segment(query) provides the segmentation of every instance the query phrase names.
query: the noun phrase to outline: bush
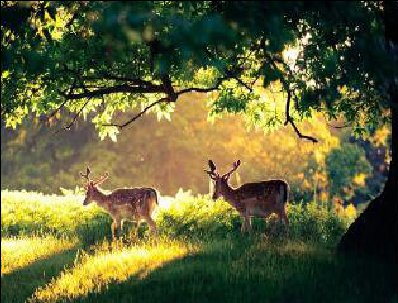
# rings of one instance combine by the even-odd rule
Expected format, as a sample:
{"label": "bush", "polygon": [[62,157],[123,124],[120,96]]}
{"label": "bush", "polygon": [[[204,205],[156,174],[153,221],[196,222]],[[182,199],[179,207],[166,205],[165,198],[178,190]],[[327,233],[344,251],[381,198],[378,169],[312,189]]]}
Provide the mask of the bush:
{"label": "bush", "polygon": [[[214,202],[206,195],[200,195],[193,197],[189,192],[177,194],[173,202],[169,208],[161,209],[157,216],[157,220],[161,231],[167,234],[177,236],[200,237],[219,236],[229,232],[240,233],[241,219],[237,211],[227,203],[221,199]],[[329,244],[335,244],[354,219],[356,215],[355,210],[351,204],[347,209],[342,208],[339,212],[334,209],[330,210],[325,206],[314,203],[288,204],[288,216],[290,223],[288,229],[280,222],[273,220],[272,216],[266,220],[259,218],[252,218],[252,226],[254,231],[263,232],[268,236],[274,238],[283,236],[294,240],[318,242]]]}
{"label": "bush", "polygon": [[201,237],[208,235],[221,235],[239,229],[240,221],[239,215],[229,204],[219,200],[215,202],[205,195],[192,196],[190,192],[184,193],[180,192],[168,208],[159,209],[156,219],[159,225],[159,230],[163,233],[176,236]]}
{"label": "bush", "polygon": [[22,191],[12,191],[2,190],[1,195],[1,231],[2,237],[9,236],[38,235],[46,235],[50,234],[59,237],[77,237],[85,243],[90,243],[102,239],[110,234],[110,230],[109,226],[111,221],[110,217],[100,208],[94,205],[87,207],[82,206],[83,197],[78,195],[70,194],[64,196],[48,195],[44,195],[39,193]]}
{"label": "bush", "polygon": [[[110,237],[111,217],[99,207],[95,205],[84,207],[81,202],[83,197],[76,194],[68,193],[64,196],[46,195],[37,193],[2,191],[1,204],[1,227],[2,237],[9,236],[40,234],[51,234],[57,236],[77,236],[84,243],[93,243],[106,237]],[[209,237],[224,237],[228,233],[240,234],[241,219],[237,211],[221,199],[214,201],[206,195],[199,195],[195,197],[189,192],[180,192],[166,205],[166,199],[162,199],[155,217],[160,234],[173,237],[185,237],[193,239],[205,239]],[[254,218],[252,223],[254,232],[265,233],[266,237],[281,239],[288,238],[294,240],[317,242],[334,244],[344,232],[356,216],[356,211],[352,205],[344,208],[330,210],[325,206],[314,203],[288,204],[289,229],[271,217],[266,220],[259,218]],[[143,230],[148,228],[143,226]]]}

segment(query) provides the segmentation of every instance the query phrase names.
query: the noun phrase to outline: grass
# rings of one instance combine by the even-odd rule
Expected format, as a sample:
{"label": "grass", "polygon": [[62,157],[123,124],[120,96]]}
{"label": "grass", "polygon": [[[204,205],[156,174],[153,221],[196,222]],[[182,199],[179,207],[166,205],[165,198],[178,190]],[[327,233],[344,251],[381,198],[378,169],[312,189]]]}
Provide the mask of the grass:
{"label": "grass", "polygon": [[[98,241],[98,235],[107,236],[108,218],[96,207],[82,208],[77,197],[51,197],[28,193],[6,193],[2,198],[2,287],[1,302],[216,302],[398,302],[398,295],[394,283],[397,273],[395,267],[377,260],[336,255],[332,245],[344,231],[350,220],[353,210],[337,212],[311,205],[291,205],[289,217],[292,223],[288,231],[269,221],[256,221],[254,226],[257,231],[250,235],[240,235],[239,230],[239,217],[227,204],[220,201],[215,203],[205,198],[179,194],[168,207],[161,207],[156,218],[161,235],[156,239],[140,238],[110,242],[103,238]],[[43,210],[53,223],[43,222],[46,232],[36,223],[35,216],[41,219]],[[80,217],[70,221],[72,211],[84,218],[91,217],[94,222],[85,222]],[[86,225],[101,229],[95,236],[89,235],[96,230]],[[37,201],[34,207],[30,205],[29,200]],[[27,208],[29,203],[30,213],[23,213]]]}
{"label": "grass", "polygon": [[77,244],[77,240],[62,239],[58,239],[51,236],[45,236],[41,237],[36,236],[24,237],[1,238],[1,275],[9,274],[19,268],[25,267],[35,261],[42,259],[60,252],[74,248]]}
{"label": "grass", "polygon": [[190,252],[187,245],[181,243],[168,241],[161,241],[153,245],[149,245],[145,243],[128,247],[119,242],[113,242],[109,248],[107,241],[94,249],[95,251],[93,255],[84,254],[81,259],[72,269],[64,271],[61,275],[54,279],[43,288],[37,290],[29,302],[50,302],[61,301],[65,299],[78,299],[92,293],[100,293],[106,289],[109,284],[116,283],[120,283],[128,280],[130,276],[137,276],[143,279],[151,271],[160,266],[162,266],[168,262],[182,257],[186,255]]}
{"label": "grass", "polygon": [[1,302],[16,303],[25,302],[26,299],[32,296],[36,289],[45,285],[50,282],[52,278],[57,276],[66,268],[72,267],[76,258],[77,251],[75,248],[70,250],[65,250],[50,256],[44,257],[30,263],[26,267],[21,267],[8,274],[1,275]]}

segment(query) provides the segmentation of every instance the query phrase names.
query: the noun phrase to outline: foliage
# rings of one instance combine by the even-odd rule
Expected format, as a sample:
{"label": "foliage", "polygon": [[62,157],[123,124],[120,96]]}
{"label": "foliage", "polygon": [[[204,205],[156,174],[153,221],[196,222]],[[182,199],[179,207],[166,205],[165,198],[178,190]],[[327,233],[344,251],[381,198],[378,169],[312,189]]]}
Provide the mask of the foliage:
{"label": "foliage", "polygon": [[[343,115],[358,133],[366,132],[389,120],[388,111],[389,106],[386,79],[393,79],[396,72],[393,56],[388,56],[384,41],[383,4],[376,2],[325,3],[305,2],[163,2],[144,1],[136,2],[32,2],[27,3],[17,2],[2,2],[2,118],[8,126],[15,127],[31,112],[47,121],[53,120],[55,115],[65,109],[75,114],[68,119],[67,130],[77,116],[83,116],[95,123],[101,136],[108,136],[115,139],[119,129],[129,121],[118,118],[119,111],[148,107],[144,112],[152,111],[170,113],[177,98],[192,91],[217,93],[212,103],[213,112],[243,112],[258,105],[259,124],[274,127],[282,124],[280,111],[277,115],[262,106],[269,100],[254,90],[262,86],[269,88],[272,83],[279,83],[287,96],[285,123],[294,125],[294,120],[310,116],[315,111],[324,112],[330,120]],[[297,53],[289,59],[282,52],[297,48]],[[204,78],[197,75],[209,70],[210,79],[199,81]]]}
{"label": "foliage", "polygon": [[[226,202],[222,200],[213,201],[207,196],[201,196],[195,197],[187,193],[180,192],[176,197],[174,201],[169,208],[161,209],[157,216],[157,222],[159,222],[160,230],[168,235],[175,236],[186,236],[190,238],[202,238],[222,236],[228,233],[240,234],[241,219],[236,210]],[[287,231],[281,222],[274,222],[273,217],[265,220],[253,218],[253,229],[258,232],[263,232],[273,238],[278,238],[284,235],[289,239],[302,241],[317,242],[332,245],[337,242],[344,232],[356,217],[355,207],[353,212],[352,205],[348,207],[348,211],[344,208],[338,210],[332,209],[330,210],[324,205],[314,203],[302,204],[303,203],[294,204],[290,203],[288,206],[288,216],[290,223]]]}
{"label": "foliage", "polygon": [[2,128],[1,133],[1,152],[2,160],[1,171],[2,181],[1,179],[2,188],[23,188],[29,190],[36,190],[47,193],[59,192],[59,187],[76,188],[74,187],[81,184],[77,182],[77,171],[75,176],[69,172],[70,167],[79,160],[79,156],[83,151],[88,141],[95,140],[96,136],[91,128],[83,125],[79,129],[77,137],[75,132],[64,132],[58,135],[54,134],[45,126],[33,121],[26,121],[23,126],[17,131],[8,131]]}
{"label": "foliage", "polygon": [[306,204],[289,204],[288,211],[288,215],[290,224],[289,229],[289,238],[298,239],[303,241],[318,242],[332,244],[337,243],[342,235],[348,227],[355,219],[357,214],[355,209],[352,205],[348,205],[346,208],[336,209],[337,208],[328,209],[327,204],[319,204],[313,202]]}
{"label": "foliage", "polygon": [[360,190],[366,193],[365,181],[366,177],[372,172],[372,168],[365,155],[365,151],[359,146],[351,143],[344,143],[340,148],[334,149],[327,155],[326,164],[327,168],[326,168],[330,186],[330,195],[333,197],[339,198],[345,201],[351,199],[354,195],[355,191]]}
{"label": "foliage", "polygon": [[215,236],[223,235],[229,232],[239,231],[240,221],[239,214],[227,203],[219,201],[214,203],[208,196],[199,196],[196,198],[189,193],[180,192],[176,196],[174,201],[169,208],[160,210],[157,216],[157,220],[160,224],[161,230],[167,234],[177,236],[197,237],[202,238],[210,235]]}
{"label": "foliage", "polygon": [[72,238],[77,237],[84,243],[91,243],[102,239],[110,234],[110,227],[111,219],[103,210],[95,206],[91,206],[87,209],[83,207],[82,203],[83,197],[74,195],[63,196],[47,195],[31,192],[10,192],[6,190],[1,192],[1,232],[2,236],[40,235],[45,235],[49,234],[58,237],[68,237]]}
{"label": "foliage", "polygon": [[[86,245],[102,239],[110,234],[110,217],[100,208],[96,206],[84,207],[80,202],[83,197],[74,195],[62,196],[48,196],[36,193],[2,191],[1,216],[2,236],[15,236],[37,234],[50,234],[60,237],[77,237]],[[241,220],[238,213],[227,203],[221,200],[214,202],[206,196],[199,195],[195,197],[189,192],[179,192],[168,206],[161,200],[160,207],[156,212],[155,220],[158,224],[160,233],[171,237],[186,237],[190,239],[200,239],[204,237],[222,237],[229,233],[236,234],[240,233]],[[307,205],[299,204],[289,204],[288,215],[290,222],[287,238],[296,240],[318,242],[333,245],[355,218],[356,212],[347,213],[343,207],[339,212],[329,210],[324,206],[311,203]],[[265,223],[262,219],[254,220],[253,228],[259,232],[263,232],[277,238],[284,235],[286,231],[276,223],[272,223],[272,218]]]}

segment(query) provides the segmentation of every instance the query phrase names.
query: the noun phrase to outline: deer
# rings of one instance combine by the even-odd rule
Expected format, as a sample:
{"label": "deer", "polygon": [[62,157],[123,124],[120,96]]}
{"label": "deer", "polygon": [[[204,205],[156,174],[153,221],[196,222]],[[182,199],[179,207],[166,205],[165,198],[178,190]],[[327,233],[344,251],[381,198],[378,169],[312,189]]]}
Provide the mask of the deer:
{"label": "deer", "polygon": [[288,200],[288,195],[289,187],[286,181],[278,179],[262,181],[254,183],[248,183],[244,184],[238,188],[233,188],[229,185],[229,181],[232,174],[241,164],[240,160],[234,162],[230,171],[222,175],[218,173],[216,166],[212,160],[209,160],[208,163],[210,170],[204,170],[214,182],[214,188],[212,197],[214,201],[222,197],[233,207],[237,210],[243,219],[243,223],[241,227],[242,232],[251,231],[251,217],[257,217],[266,218],[273,213],[276,213],[281,221],[283,220],[284,224],[288,227],[289,221],[286,212],[286,204]]}
{"label": "deer", "polygon": [[113,220],[111,228],[112,232],[112,238],[115,239],[118,234],[118,231],[123,231],[123,223],[125,220],[132,221],[136,220],[138,225],[144,220],[148,223],[152,234],[157,234],[156,224],[151,216],[155,208],[158,204],[158,198],[156,190],[153,188],[148,187],[134,188],[121,188],[115,189],[109,193],[107,193],[98,186],[110,177],[108,173],[106,173],[97,180],[93,180],[89,177],[91,172],[88,166],[85,173],[80,172],[80,174],[87,182],[85,186],[86,193],[83,205],[86,206],[92,202],[95,202],[108,213],[109,213]]}

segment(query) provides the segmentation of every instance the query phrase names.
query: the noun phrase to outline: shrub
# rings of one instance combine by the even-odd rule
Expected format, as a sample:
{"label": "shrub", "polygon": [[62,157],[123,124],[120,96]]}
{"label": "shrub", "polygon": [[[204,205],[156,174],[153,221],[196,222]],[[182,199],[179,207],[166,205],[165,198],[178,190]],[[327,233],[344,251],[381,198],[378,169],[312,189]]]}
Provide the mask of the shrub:
{"label": "shrub", "polygon": [[[171,235],[178,236],[198,237],[219,236],[229,232],[240,233],[241,220],[238,212],[227,203],[221,199],[214,201],[210,199],[207,195],[192,196],[189,192],[185,193],[178,193],[169,208],[160,209],[157,218],[161,232]],[[288,229],[279,222],[275,222],[272,217],[265,220],[258,218],[252,218],[252,226],[254,231],[263,232],[268,236],[272,238],[281,237],[306,241],[320,242],[330,244],[336,243],[348,226],[355,218],[355,209],[352,205],[338,212],[334,209],[328,209],[326,206],[313,203],[308,203],[288,204],[288,216],[290,223]]]}
{"label": "shrub", "polygon": [[156,219],[159,225],[159,230],[164,233],[176,236],[202,237],[208,235],[220,235],[239,229],[240,221],[239,215],[229,204],[219,200],[215,202],[204,195],[192,196],[189,192],[185,193],[181,192],[176,195],[174,200],[168,208],[159,209]]}
{"label": "shrub", "polygon": [[[74,194],[68,194],[64,196],[46,195],[35,193],[2,191],[1,204],[1,227],[2,237],[9,236],[40,234],[51,234],[57,236],[76,236],[84,243],[93,243],[110,235],[111,217],[99,207],[95,205],[84,207],[81,202],[84,197]],[[190,192],[180,192],[168,204],[163,197],[165,204],[161,202],[155,217],[160,234],[174,237],[185,237],[193,239],[205,239],[209,237],[224,237],[228,233],[240,234],[241,219],[237,211],[221,199],[214,201],[206,195],[193,196]],[[344,232],[356,216],[355,208],[351,205],[345,208],[333,209],[312,202],[307,204],[301,203],[288,205],[289,229],[271,217],[266,220],[259,218],[254,218],[252,224],[254,232],[264,233],[268,238],[281,239],[288,238],[294,240],[318,242],[330,244],[334,244]],[[144,226],[141,230],[148,229]]]}
{"label": "shrub", "polygon": [[94,205],[85,208],[81,203],[83,196],[69,194],[64,196],[48,195],[44,195],[39,193],[22,191],[12,191],[2,190],[1,195],[1,231],[2,237],[9,236],[36,235],[45,235],[49,234],[59,237],[77,237],[85,243],[91,243],[97,240],[102,239],[110,234],[110,230],[109,226],[111,221],[110,217],[100,208]]}

